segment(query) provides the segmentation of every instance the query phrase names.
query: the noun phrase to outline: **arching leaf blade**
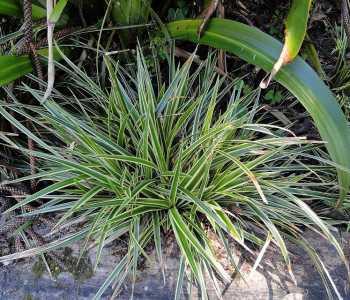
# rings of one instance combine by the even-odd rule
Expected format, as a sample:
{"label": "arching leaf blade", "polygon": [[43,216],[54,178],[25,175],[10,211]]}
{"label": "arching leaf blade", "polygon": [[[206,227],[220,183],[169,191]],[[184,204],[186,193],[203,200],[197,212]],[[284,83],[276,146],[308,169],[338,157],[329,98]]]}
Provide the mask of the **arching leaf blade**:
{"label": "arching leaf blade", "polygon": [[[346,119],[337,102],[334,98],[331,92],[318,76],[306,62],[297,56],[292,62],[282,67],[276,75],[276,80],[282,84],[294,94],[304,106],[312,117],[320,133],[323,140],[327,142],[326,147],[334,162],[350,170],[350,161],[347,156],[350,150],[350,133]],[[283,46],[279,41],[255,28],[231,20],[217,19],[212,19],[206,25],[206,30],[202,33],[202,37],[199,41],[196,32],[201,20],[188,20],[172,22],[166,26],[172,38],[181,38],[185,40],[208,45],[231,52],[239,56],[245,60],[267,71],[271,70],[273,66],[278,59]],[[344,170],[337,169],[339,180],[340,192],[340,196],[337,207],[339,207],[346,196],[350,183],[350,174]]]}

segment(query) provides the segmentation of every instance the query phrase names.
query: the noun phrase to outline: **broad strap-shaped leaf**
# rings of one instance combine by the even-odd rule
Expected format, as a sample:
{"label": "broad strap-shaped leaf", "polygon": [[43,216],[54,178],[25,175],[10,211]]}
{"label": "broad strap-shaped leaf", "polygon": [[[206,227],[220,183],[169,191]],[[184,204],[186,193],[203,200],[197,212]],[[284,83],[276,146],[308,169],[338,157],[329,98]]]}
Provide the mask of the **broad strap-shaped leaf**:
{"label": "broad strap-shaped leaf", "polygon": [[[297,56],[292,62],[282,67],[276,75],[276,80],[282,84],[294,94],[309,112],[313,119],[319,131],[327,149],[334,162],[350,170],[350,161],[347,156],[350,151],[350,132],[346,119],[337,102],[328,88],[307,63]],[[198,41],[196,30],[201,21],[195,20],[188,20],[169,23],[167,28],[172,38],[180,38],[194,42],[209,45],[221,49],[229,51],[239,56],[245,60],[267,71],[271,70],[278,58],[283,46],[279,41],[255,28],[233,21],[221,19],[212,19],[206,25],[206,30],[203,32],[201,40]],[[345,170],[337,169],[339,179],[340,193],[339,208],[347,193],[350,182],[350,174]]]}
{"label": "broad strap-shaped leaf", "polygon": [[285,23],[285,32],[284,30],[285,42],[282,51],[278,60],[271,71],[264,78],[261,82],[260,85],[261,88],[266,88],[271,80],[279,70],[282,66],[292,61],[297,55],[299,51],[305,36],[306,32],[307,22],[310,8],[311,4],[311,0],[294,0]]}
{"label": "broad strap-shaped leaf", "polygon": [[[35,69],[35,64],[32,56],[28,54],[28,55],[17,56],[13,55],[6,55],[0,56],[0,87],[31,72]],[[53,54],[54,60],[61,60],[62,58],[56,49],[54,49]],[[48,49],[37,50],[39,54],[46,56],[48,55]],[[41,64],[46,65],[48,61],[41,59]]]}

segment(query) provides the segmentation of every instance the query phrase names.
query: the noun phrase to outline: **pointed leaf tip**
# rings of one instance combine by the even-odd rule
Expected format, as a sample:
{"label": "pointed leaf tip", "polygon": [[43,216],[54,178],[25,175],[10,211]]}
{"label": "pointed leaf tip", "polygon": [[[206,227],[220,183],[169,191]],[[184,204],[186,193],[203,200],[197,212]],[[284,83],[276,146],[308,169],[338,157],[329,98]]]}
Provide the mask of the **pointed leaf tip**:
{"label": "pointed leaf tip", "polygon": [[284,45],[283,49],[280,56],[278,60],[275,64],[273,68],[263,79],[260,84],[260,88],[265,89],[267,88],[270,82],[282,66],[290,62],[290,53],[287,45]]}

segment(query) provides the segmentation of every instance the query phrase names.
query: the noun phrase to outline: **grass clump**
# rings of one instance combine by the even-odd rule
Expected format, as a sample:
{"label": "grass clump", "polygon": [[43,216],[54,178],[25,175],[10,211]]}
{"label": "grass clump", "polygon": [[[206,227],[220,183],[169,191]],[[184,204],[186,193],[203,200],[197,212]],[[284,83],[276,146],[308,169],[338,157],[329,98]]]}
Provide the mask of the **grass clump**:
{"label": "grass clump", "polygon": [[[216,276],[229,283],[232,279],[217,260],[212,241],[208,237],[208,230],[216,233],[225,249],[234,269],[244,278],[231,255],[228,236],[250,252],[246,240],[265,250],[270,242],[279,247],[292,278],[292,267],[285,239],[290,240],[308,251],[321,275],[330,296],[331,294],[317,254],[298,236],[301,231],[299,225],[315,228],[335,246],[340,256],[346,261],[342,249],[330,231],[331,226],[324,215],[320,218],[308,203],[317,203],[317,209],[322,209],[322,201],[325,197],[336,206],[337,195],[325,192],[333,183],[327,183],[314,176],[316,167],[313,163],[320,157],[318,145],[298,138],[282,136],[282,128],[259,124],[256,117],[259,90],[242,96],[242,85],[235,79],[228,86],[224,86],[225,78],[218,78],[213,72],[216,61],[211,59],[192,72],[190,59],[182,66],[176,69],[173,57],[169,57],[170,69],[167,84],[158,76],[156,87],[139,52],[136,71],[133,77],[109,57],[105,59],[101,82],[108,83],[104,89],[94,82],[65,57],[72,70],[64,67],[70,79],[66,84],[73,96],[56,91],[43,107],[24,105],[10,108],[30,119],[37,128],[37,134],[29,133],[40,149],[31,152],[19,146],[22,151],[45,161],[41,173],[33,176],[51,184],[22,201],[12,209],[39,198],[47,199],[48,203],[28,215],[60,211],[65,212],[58,225],[68,225],[79,220],[87,220],[85,226],[75,233],[43,249],[50,250],[84,238],[83,251],[91,239],[97,247],[96,268],[104,245],[127,233],[130,237],[127,253],[93,299],[98,299],[112,282],[118,277],[115,293],[119,290],[127,274],[132,271],[134,288],[139,255],[149,258],[144,249],[149,241],[154,241],[157,257],[164,275],[161,237],[163,232],[173,231],[181,251],[180,270],[175,298],[180,299],[186,263],[201,288],[203,299],[207,299],[205,276],[209,278],[218,295],[220,291]],[[220,113],[219,106],[223,99],[228,99],[228,109]],[[335,173],[333,167],[323,166],[320,172]],[[12,116],[3,110],[4,116],[14,123]],[[300,159],[306,157],[312,162],[301,163]],[[31,89],[33,96],[40,100],[40,95]],[[29,180],[30,176],[16,181]]]}

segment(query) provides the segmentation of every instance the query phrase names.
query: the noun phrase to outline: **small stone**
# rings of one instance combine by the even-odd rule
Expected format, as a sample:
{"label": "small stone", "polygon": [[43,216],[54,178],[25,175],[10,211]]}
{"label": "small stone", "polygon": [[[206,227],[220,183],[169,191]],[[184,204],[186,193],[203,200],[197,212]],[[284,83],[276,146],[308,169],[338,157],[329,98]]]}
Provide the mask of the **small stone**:
{"label": "small stone", "polygon": [[304,299],[304,295],[300,293],[293,293],[289,294],[282,298],[282,300],[302,300]]}
{"label": "small stone", "polygon": [[6,261],[4,261],[1,263],[5,266],[7,266],[11,264],[13,262],[9,260]]}
{"label": "small stone", "polygon": [[146,292],[148,290],[148,286],[145,286],[144,289]]}

